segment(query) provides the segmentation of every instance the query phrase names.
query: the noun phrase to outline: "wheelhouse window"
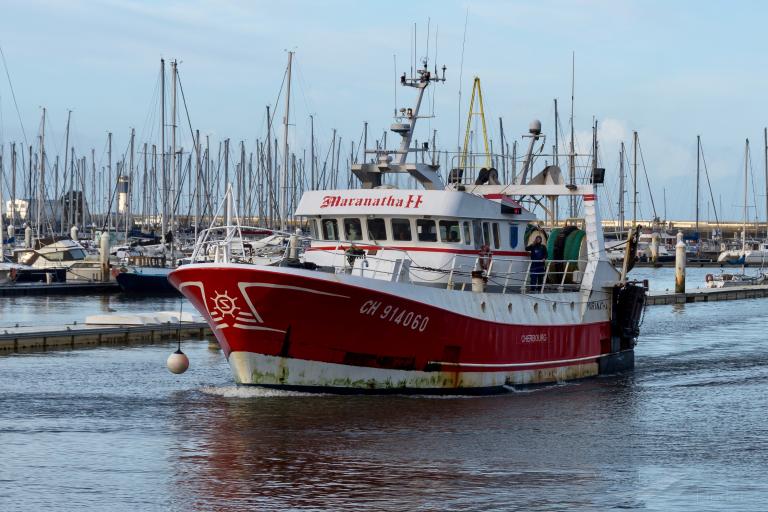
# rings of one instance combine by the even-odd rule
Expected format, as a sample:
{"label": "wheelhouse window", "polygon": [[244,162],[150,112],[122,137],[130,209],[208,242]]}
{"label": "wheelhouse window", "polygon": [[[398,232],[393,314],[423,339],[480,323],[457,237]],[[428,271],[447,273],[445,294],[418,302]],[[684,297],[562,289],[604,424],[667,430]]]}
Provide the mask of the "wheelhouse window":
{"label": "wheelhouse window", "polygon": [[417,227],[417,233],[419,241],[428,242],[437,242],[437,231],[436,224],[434,220],[424,219],[417,219],[416,223]]}
{"label": "wheelhouse window", "polygon": [[491,243],[490,238],[490,233],[489,222],[483,222],[482,225],[483,245],[486,245],[490,247]]}
{"label": "wheelhouse window", "polygon": [[461,224],[463,224],[464,238],[464,242],[466,245],[470,245],[472,241],[471,238],[471,229],[469,221],[465,221]]}
{"label": "wheelhouse window", "polygon": [[393,238],[396,241],[412,241],[412,237],[411,226],[410,220],[406,219],[392,218],[391,223]]}
{"label": "wheelhouse window", "polygon": [[322,232],[324,240],[339,240],[338,231],[338,225],[336,219],[324,219],[322,222]]}
{"label": "wheelhouse window", "polygon": [[385,219],[381,218],[367,218],[368,239],[372,241],[383,241],[387,239]]}
{"label": "wheelhouse window", "polygon": [[345,218],[343,221],[345,237],[347,241],[357,241],[362,240],[362,231],[361,222],[359,218]]}
{"label": "wheelhouse window", "polygon": [[519,229],[517,224],[510,224],[510,230],[509,244],[510,248],[515,249],[518,244],[518,233]]}
{"label": "wheelhouse window", "polygon": [[493,224],[492,222],[493,244],[495,249],[499,249],[500,247],[500,239],[499,224],[495,221]]}
{"label": "wheelhouse window", "polygon": [[310,237],[313,239],[318,239],[320,238],[318,229],[317,228],[317,221],[314,219],[309,219],[308,225],[310,233]]}
{"label": "wheelhouse window", "polygon": [[476,248],[481,248],[484,243],[482,227],[481,228],[482,223],[478,221],[472,221],[474,243]]}
{"label": "wheelhouse window", "polygon": [[451,243],[461,243],[461,233],[459,223],[458,221],[448,220],[441,220],[439,223],[440,238],[442,242]]}

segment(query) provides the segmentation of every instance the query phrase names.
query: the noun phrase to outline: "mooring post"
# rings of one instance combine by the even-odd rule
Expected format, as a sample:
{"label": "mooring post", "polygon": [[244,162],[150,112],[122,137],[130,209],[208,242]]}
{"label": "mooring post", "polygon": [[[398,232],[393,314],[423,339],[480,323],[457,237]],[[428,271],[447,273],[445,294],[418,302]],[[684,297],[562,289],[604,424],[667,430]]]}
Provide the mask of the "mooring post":
{"label": "mooring post", "polygon": [[102,278],[102,282],[108,282],[110,278],[109,259],[109,250],[110,244],[108,231],[102,231],[100,237],[100,258]]}
{"label": "mooring post", "polygon": [[656,264],[658,261],[659,235],[660,234],[656,232],[652,232],[650,250],[651,254],[650,257],[651,263]]}
{"label": "mooring post", "polygon": [[678,231],[677,235],[675,269],[675,293],[685,293],[685,278],[686,256],[686,246],[683,240],[683,233]]}

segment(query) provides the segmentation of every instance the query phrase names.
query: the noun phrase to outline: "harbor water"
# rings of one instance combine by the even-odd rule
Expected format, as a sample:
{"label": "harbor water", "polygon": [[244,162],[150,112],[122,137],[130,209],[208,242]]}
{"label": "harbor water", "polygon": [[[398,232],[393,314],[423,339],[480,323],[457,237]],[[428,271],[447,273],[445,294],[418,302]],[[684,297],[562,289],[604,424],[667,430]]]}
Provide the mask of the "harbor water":
{"label": "harbor water", "polygon": [[[148,511],[153,510],[515,510],[765,510],[768,492],[764,471],[768,464],[768,339],[768,299],[648,307],[636,356],[636,369],[627,374],[533,389],[522,389],[494,397],[342,396],[300,394],[234,386],[224,356],[199,339],[183,343],[192,365],[186,375],[171,375],[164,366],[174,344],[19,354],[0,358],[0,510]],[[179,310],[178,298],[136,300],[114,296],[90,298],[17,297],[0,300],[0,325],[67,322],[105,311]],[[674,269],[636,269],[635,278],[650,279],[654,290],[674,287]],[[704,280],[694,276],[699,269],[689,269],[689,287]]]}

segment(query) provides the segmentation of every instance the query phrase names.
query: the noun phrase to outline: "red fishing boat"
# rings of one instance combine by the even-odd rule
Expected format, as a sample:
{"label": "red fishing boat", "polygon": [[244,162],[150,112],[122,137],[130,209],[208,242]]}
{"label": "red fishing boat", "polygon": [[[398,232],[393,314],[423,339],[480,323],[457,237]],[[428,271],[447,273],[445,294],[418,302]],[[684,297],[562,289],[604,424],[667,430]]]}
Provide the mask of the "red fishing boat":
{"label": "red fishing boat", "polygon": [[[340,392],[486,393],[503,391],[510,386],[559,382],[629,369],[634,366],[634,352],[646,291],[643,285],[630,282],[611,265],[605,250],[596,192],[598,173],[587,183],[565,183],[558,167],[548,166],[529,180],[526,173],[536,165],[532,142],[543,138],[539,123],[530,126],[531,143],[522,174],[509,184],[500,184],[497,171],[487,168],[470,177],[467,169],[454,169],[445,183],[436,164],[407,160],[424,91],[439,78],[424,66],[414,78],[401,77],[401,84],[417,89],[416,107],[403,110],[391,129],[402,137],[399,150],[373,152],[376,158],[352,167],[361,189],[306,191],[294,213],[310,231],[309,237],[293,236],[284,261],[280,266],[253,265],[232,248],[238,227],[227,225],[223,242],[207,235],[200,241],[201,254],[215,254],[215,262],[185,265],[171,272],[170,281],[208,321],[225,354],[238,384]],[[532,261],[527,246],[537,236],[546,237],[529,205],[549,205],[549,216],[559,196],[583,202],[583,219],[550,230],[547,261]],[[384,183],[384,176],[397,174],[413,179],[419,186],[403,190]]]}

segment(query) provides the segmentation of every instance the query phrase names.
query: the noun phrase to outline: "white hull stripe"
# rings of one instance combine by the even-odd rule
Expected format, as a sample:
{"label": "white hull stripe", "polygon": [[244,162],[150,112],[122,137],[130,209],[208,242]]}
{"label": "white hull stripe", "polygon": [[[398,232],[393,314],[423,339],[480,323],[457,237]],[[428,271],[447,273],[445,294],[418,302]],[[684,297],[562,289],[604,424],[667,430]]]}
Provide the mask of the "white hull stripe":
{"label": "white hull stripe", "polygon": [[246,325],[238,323],[234,323],[233,327],[249,330],[271,331],[274,332],[285,333],[286,331],[284,330],[272,328],[258,326],[252,325]]}
{"label": "white hull stripe", "polygon": [[536,362],[520,363],[467,363],[445,362],[431,362],[428,364],[435,364],[443,366],[465,367],[484,368],[492,367],[493,368],[505,368],[526,367],[544,365],[554,365],[580,362],[592,360],[608,355],[609,354],[601,354],[597,355],[578,358],[559,360],[549,360]]}
{"label": "white hull stripe", "polygon": [[321,295],[330,296],[349,299],[349,296],[331,293],[309,288],[285,285],[281,285],[272,283],[255,283],[251,282],[247,283],[243,282],[238,284],[242,292],[245,288],[254,287],[260,287],[280,289],[285,289]]}

